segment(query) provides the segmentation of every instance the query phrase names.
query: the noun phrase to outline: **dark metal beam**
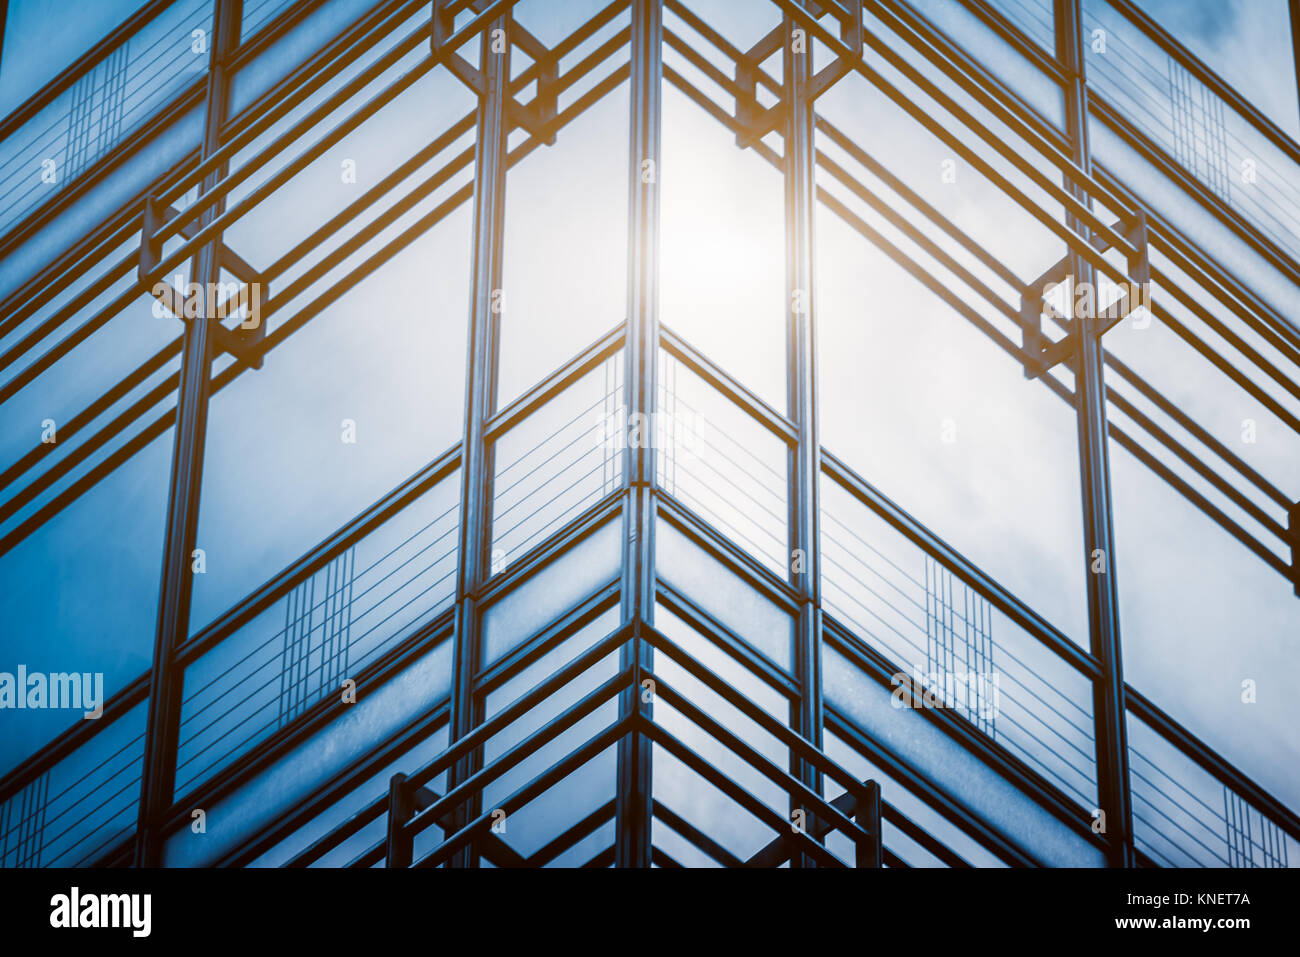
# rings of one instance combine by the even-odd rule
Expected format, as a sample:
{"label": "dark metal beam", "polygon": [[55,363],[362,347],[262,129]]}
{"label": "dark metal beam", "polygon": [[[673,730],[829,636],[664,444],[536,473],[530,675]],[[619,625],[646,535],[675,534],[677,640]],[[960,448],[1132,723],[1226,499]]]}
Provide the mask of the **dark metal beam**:
{"label": "dark metal beam", "polygon": [[[782,17],[785,190],[787,413],[799,432],[797,444],[789,453],[788,506],[789,531],[787,569],[799,601],[795,637],[795,673],[802,694],[793,711],[797,733],[820,749],[823,724],[821,665],[822,624],[818,486],[821,468],[816,394],[815,291],[813,252],[816,168],[812,90],[812,35],[789,15]],[[790,767],[804,785],[819,795],[822,790],[821,775],[811,763],[795,758]],[[801,853],[791,856],[791,867],[812,866],[812,861]]]}
{"label": "dark metal beam", "polygon": [[[480,61],[485,87],[478,104],[473,210],[474,245],[470,300],[468,364],[466,378],[466,422],[463,441],[463,463],[450,740],[455,743],[472,732],[476,719],[472,680],[477,670],[481,635],[477,591],[490,570],[492,480],[492,452],[486,436],[486,424],[495,410],[497,365],[500,322],[495,312],[501,300],[507,134],[504,105],[510,72],[509,11],[485,29],[480,41]],[[448,771],[448,791],[454,791],[475,772],[477,753],[471,751]],[[476,852],[469,846],[451,860],[451,866],[474,866]],[[477,812],[475,802],[455,810],[454,823],[461,826]],[[499,29],[507,39],[500,50],[493,50],[492,33]]]}
{"label": "dark metal beam", "polygon": [[[1076,316],[1076,398],[1085,552],[1080,558],[1088,596],[1091,650],[1103,673],[1092,682],[1099,808],[1103,815],[1095,826],[1105,834],[1111,866],[1134,866],[1133,832],[1125,701],[1111,501],[1106,392],[1102,346],[1094,315]],[[1065,89],[1067,130],[1072,143],[1074,162],[1091,177],[1091,156],[1088,132],[1088,89],[1086,84],[1081,0],[1056,0],[1057,48],[1068,78]],[[1072,253],[1074,282],[1094,284],[1096,279],[1092,264]],[[1086,192],[1076,188],[1080,202],[1089,202]],[[1087,228],[1071,216],[1073,229]]]}
{"label": "dark metal beam", "polygon": [[1291,32],[1293,52],[1293,61],[1297,90],[1297,109],[1300,110],[1300,0],[1288,0],[1288,10]]}
{"label": "dark metal beam", "polygon": [[[158,866],[163,862],[164,817],[173,799],[184,671],[174,666],[174,651],[188,637],[192,586],[192,556],[196,543],[213,346],[213,318],[206,316],[206,304],[198,317],[186,322],[162,566],[158,617],[152,668],[134,860],[137,866]],[[203,147],[204,156],[216,152],[228,102],[229,84],[226,62],[239,37],[242,0],[215,0],[213,40],[208,83],[206,120]],[[198,251],[190,273],[198,283],[208,284],[220,281],[219,235]],[[223,172],[215,169],[204,182],[204,189],[213,187]],[[220,202],[204,213],[205,222],[219,215]]]}
{"label": "dark metal beam", "polygon": [[624,378],[627,446],[624,458],[624,537],[623,620],[632,624],[633,638],[621,653],[622,666],[633,670],[632,686],[620,697],[620,720],[629,721],[630,733],[618,743],[615,859],[618,867],[647,868],[651,865],[651,746],[633,718],[652,721],[653,694],[642,689],[642,672],[652,666],[652,652],[642,636],[642,624],[654,621],[655,579],[654,523],[656,507],[656,412],[659,339],[658,295],[663,22],[662,0],[632,0],[629,148],[628,275]]}

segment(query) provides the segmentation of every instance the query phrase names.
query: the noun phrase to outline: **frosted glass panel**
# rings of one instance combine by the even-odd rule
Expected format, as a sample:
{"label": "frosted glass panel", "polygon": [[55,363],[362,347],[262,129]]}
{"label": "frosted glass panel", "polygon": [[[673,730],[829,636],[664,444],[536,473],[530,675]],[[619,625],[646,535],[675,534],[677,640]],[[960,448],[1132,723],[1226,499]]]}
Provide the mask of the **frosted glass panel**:
{"label": "frosted glass panel", "polygon": [[[562,832],[615,797],[616,746],[604,750],[556,785],[507,817],[502,839],[526,857],[533,854]],[[489,810],[618,719],[619,703],[616,695],[483,789],[483,810]],[[484,719],[488,720],[619,626],[619,612],[616,606],[485,696]],[[493,737],[484,748],[484,763],[490,763],[618,673],[619,654],[616,650]],[[609,844],[606,836],[598,831],[581,839],[554,859],[553,866],[580,866]]]}
{"label": "frosted glass panel", "polygon": [[622,558],[621,520],[616,519],[606,523],[498,600],[483,613],[483,665],[487,666],[546,626],[573,604],[590,595],[616,577]]}
{"label": "frosted glass panel", "polygon": [[[752,817],[731,799],[662,749],[655,754],[654,797],[699,830],[711,836],[742,858],[750,857],[777,837],[770,826]],[[655,698],[653,720],[782,817],[789,814],[791,802],[787,792],[661,698]],[[655,608],[655,626],[697,660],[784,725],[790,721],[790,701],[662,605]],[[787,770],[790,760],[789,750],[775,737],[681,667],[666,654],[655,651],[653,665],[655,675],[779,767]],[[656,818],[652,837],[657,846],[662,831],[672,843],[673,829]],[[690,866],[706,863],[692,859],[701,853],[682,846],[679,852],[691,855]]]}
{"label": "frosted glass panel", "polygon": [[834,649],[826,647],[823,660],[824,694],[827,703],[839,709],[875,740],[903,758],[989,824],[1016,842],[1045,866],[1097,867],[1105,865],[1103,853],[1021,792],[1011,783],[956,743],[936,726],[909,709],[895,708],[890,690],[866,676]]}
{"label": "frosted glass panel", "polygon": [[294,748],[245,786],[207,810],[207,834],[196,835],[186,826],[168,839],[164,854],[164,866],[207,866],[276,820],[315,788],[332,778],[378,741],[394,733],[448,694],[450,688],[453,641],[447,640],[379,688],[359,695],[356,703],[317,734]]}
{"label": "frosted glass panel", "polygon": [[656,527],[656,566],[661,578],[688,597],[724,625],[780,666],[789,671],[793,669],[794,620],[717,559],[712,557],[669,522],[661,520]]}

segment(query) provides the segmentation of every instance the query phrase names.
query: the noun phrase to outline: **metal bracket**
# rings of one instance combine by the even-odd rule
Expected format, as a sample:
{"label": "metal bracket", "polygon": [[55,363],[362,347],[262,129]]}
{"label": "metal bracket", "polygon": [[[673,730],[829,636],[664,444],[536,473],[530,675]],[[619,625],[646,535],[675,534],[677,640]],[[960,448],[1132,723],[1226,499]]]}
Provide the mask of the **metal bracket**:
{"label": "metal bracket", "polygon": [[[840,39],[856,56],[861,57],[864,39],[863,6],[860,0],[849,0],[847,9],[837,0],[816,0],[808,5],[813,16],[819,18],[829,13],[840,22]],[[807,95],[810,101],[814,101],[834,84],[852,72],[852,65],[845,57],[837,56],[836,60],[821,69],[811,79]]]}
{"label": "metal bracket", "polygon": [[[757,80],[760,64],[785,45],[785,27],[777,26],[737,59],[733,79],[739,90],[735,97],[735,120],[740,129],[736,136],[736,145],[742,148],[751,147],[773,130],[782,128],[787,105],[783,99],[770,107],[762,107],[757,100]],[[860,56],[863,44],[863,15],[861,3],[850,3],[847,10],[839,0],[816,0],[808,4],[809,13],[817,19],[830,13],[839,21],[841,40]],[[853,69],[847,58],[837,56],[835,61],[823,68],[811,78],[804,97],[811,103]]]}
{"label": "metal bracket", "polygon": [[[260,317],[261,302],[269,293],[269,284],[262,273],[220,241],[217,246],[218,265],[241,281],[239,290],[221,303],[215,302],[215,292],[204,296],[203,316],[212,324],[215,345],[250,369],[262,368],[262,355],[259,347],[265,337],[265,324]],[[180,214],[171,206],[164,207],[154,196],[147,196],[143,213],[138,281],[142,282],[161,263],[163,240],[160,235],[165,225]],[[165,281],[158,281],[148,290],[175,318],[198,318],[187,314],[186,297]],[[222,324],[220,319],[244,308],[257,315],[257,323],[251,327],[240,326],[232,330]],[[184,239],[193,239],[199,232],[198,222],[192,222],[180,225],[178,232]]]}
{"label": "metal bracket", "polygon": [[856,863],[857,867],[879,869],[883,868],[883,839],[881,790],[879,782],[873,779],[865,781],[864,794],[854,802],[854,818],[871,836],[870,842],[857,846]]}
{"label": "metal bracket", "polygon": [[739,89],[735,97],[735,118],[740,129],[736,134],[736,146],[743,148],[751,147],[770,131],[782,127],[786,108],[783,100],[768,108],[762,107],[757,98],[757,81],[760,64],[784,45],[784,26],[777,26],[770,31],[751,48],[737,59],[734,72],[735,83]]}
{"label": "metal bracket", "polygon": [[1045,315],[1069,329],[1069,321],[1045,301],[1043,292],[1064,282],[1070,276],[1071,256],[1066,256],[1024,287],[1021,293],[1021,308],[1019,314],[1022,336],[1022,347],[1025,379],[1036,379],[1073,354],[1075,342],[1074,333],[1070,332],[1061,340],[1052,343],[1043,335],[1042,320]]}
{"label": "metal bracket", "polygon": [[[511,19],[509,34],[510,41],[531,58],[538,67],[537,93],[528,104],[521,104],[512,96],[505,96],[505,114],[511,129],[522,128],[548,145],[556,144],[556,132],[550,128],[557,116],[558,92],[558,59],[553,52]],[[465,85],[480,97],[491,95],[488,78],[483,70],[474,67],[463,56],[447,47],[447,42],[453,32],[453,18],[448,10],[451,0],[432,0],[431,54]],[[488,8],[488,0],[476,0],[470,6],[476,13]]]}
{"label": "metal bracket", "polygon": [[435,799],[427,788],[413,789],[407,782],[407,775],[399,772],[391,776],[388,805],[385,868],[406,868],[411,866],[413,853],[413,839],[402,830],[417,811],[432,804]]}
{"label": "metal bracket", "polygon": [[[1095,321],[1094,334],[1100,336],[1131,314],[1135,308],[1149,302],[1150,278],[1149,246],[1147,224],[1144,208],[1138,206],[1132,215],[1113,224],[1112,229],[1124,237],[1135,248],[1135,252],[1127,257],[1128,274],[1140,287],[1136,303],[1133,288],[1126,290],[1118,304],[1120,308],[1108,307],[1106,318]],[[1111,248],[1111,244],[1095,234],[1090,240],[1090,244],[1100,252],[1104,253]]]}
{"label": "metal bracket", "polygon": [[[137,277],[139,282],[144,282],[146,276],[158,266],[162,257],[163,238],[159,235],[166,223],[177,215],[177,211],[171,206],[163,207],[154,196],[148,195],[145,199],[141,231],[141,246]],[[192,239],[198,232],[198,223],[192,220],[180,226],[179,233],[184,239]]]}
{"label": "metal bracket", "polygon": [[[1059,363],[1068,360],[1075,352],[1076,336],[1068,320],[1044,301],[1043,291],[1059,285],[1071,277],[1072,255],[1068,254],[1022,289],[1019,317],[1021,327],[1025,378],[1037,378]],[[1089,331],[1099,338],[1149,300],[1150,272],[1146,219],[1144,210],[1138,207],[1132,216],[1115,224],[1113,230],[1123,236],[1136,248],[1127,261],[1129,277],[1140,287],[1126,289],[1120,299],[1105,308],[1105,314],[1089,318]],[[1071,331],[1058,342],[1048,342],[1043,335],[1041,322],[1045,315]],[[1089,241],[1094,248],[1103,253],[1110,249],[1112,245],[1094,235]]]}
{"label": "metal bracket", "polygon": [[[390,777],[385,854],[385,868],[405,868],[411,866],[414,852],[414,836],[405,832],[405,826],[420,812],[428,809],[440,799],[438,794],[426,787],[413,787],[406,774],[399,772]],[[486,833],[482,839],[490,856],[499,867],[524,867],[526,862],[516,851],[493,833]],[[437,823],[445,829],[452,829],[450,812]]]}

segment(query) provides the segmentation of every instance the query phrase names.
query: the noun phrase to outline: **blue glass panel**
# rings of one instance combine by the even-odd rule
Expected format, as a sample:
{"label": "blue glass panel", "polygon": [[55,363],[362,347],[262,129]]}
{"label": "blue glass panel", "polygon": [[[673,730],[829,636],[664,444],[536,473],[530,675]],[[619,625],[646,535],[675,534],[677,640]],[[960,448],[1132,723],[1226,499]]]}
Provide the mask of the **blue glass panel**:
{"label": "blue glass panel", "polygon": [[918,771],[1047,866],[1102,867],[1104,860],[1101,850],[1018,790],[1015,784],[998,774],[914,710],[893,708],[890,690],[867,676],[831,647],[824,651],[824,698],[879,743],[912,764]]}
{"label": "blue glass panel", "polygon": [[283,756],[244,786],[206,810],[206,833],[198,834],[184,826],[167,840],[164,866],[207,866],[293,808],[303,797],[338,774],[374,743],[398,731],[449,693],[451,677],[452,641],[445,641],[377,689],[361,695],[340,717]]}
{"label": "blue glass panel", "polygon": [[[497,836],[527,858],[568,828],[615,797],[616,747],[607,748],[523,807],[505,817]],[[618,719],[617,696],[603,704],[484,788],[481,807],[488,811]],[[620,614],[615,606],[484,696],[484,720],[488,720],[617,627]],[[615,651],[491,738],[484,748],[483,761],[490,764],[618,672],[619,653]],[[609,830],[599,830],[581,839],[550,862],[554,866],[580,866],[611,843]]]}

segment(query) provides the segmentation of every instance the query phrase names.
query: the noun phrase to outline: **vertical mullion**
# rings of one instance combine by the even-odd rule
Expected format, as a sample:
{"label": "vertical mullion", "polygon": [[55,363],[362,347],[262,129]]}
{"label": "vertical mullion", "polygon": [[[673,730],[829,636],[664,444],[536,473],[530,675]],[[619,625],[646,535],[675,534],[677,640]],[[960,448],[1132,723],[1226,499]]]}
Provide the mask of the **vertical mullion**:
{"label": "vertical mullion", "polygon": [[[818,490],[820,455],[816,408],[816,384],[813,293],[814,109],[807,92],[811,78],[811,35],[788,14],[784,16],[785,46],[783,60],[786,115],[784,154],[785,172],[787,363],[788,413],[798,429],[798,443],[790,454],[791,473],[788,479],[790,567],[791,581],[799,595],[795,664],[801,695],[795,717],[796,731],[819,749],[822,743],[821,632]],[[821,777],[808,762],[795,761],[792,768],[803,783],[820,793]],[[812,866],[812,862],[801,854],[792,856],[791,866]]]}
{"label": "vertical mullion", "polygon": [[[653,623],[655,584],[653,537],[656,481],[655,448],[659,431],[655,426],[659,345],[658,293],[659,185],[661,152],[662,0],[631,0],[628,290],[624,390],[629,417],[625,435],[638,434],[642,441],[626,444],[625,461],[623,620],[633,624],[632,637],[621,651],[621,665],[635,669],[634,683],[620,695],[620,717],[638,713],[648,721],[651,717],[650,703],[642,700],[641,669],[651,667],[651,651],[641,634],[641,622]],[[619,867],[650,867],[651,765],[650,741],[635,728],[618,743],[615,864]]]}
{"label": "vertical mullion", "polygon": [[[209,397],[213,337],[206,304],[214,297],[204,295],[199,317],[184,321],[182,360],[162,564],[158,614],[151,677],[134,858],[136,866],[160,866],[165,835],[161,829],[174,797],[183,676],[174,666],[174,652],[188,634],[192,588],[191,562],[196,539]],[[214,0],[213,25],[201,159],[220,147],[220,132],[227,114],[229,84],[225,63],[238,43],[243,0]],[[220,279],[219,249],[222,237],[218,234],[194,254],[190,279],[207,289]],[[210,206],[201,216],[199,226],[204,228],[225,210],[223,199]],[[200,190],[210,190],[225,174],[224,166],[207,176]]]}
{"label": "vertical mullion", "polygon": [[[509,77],[509,14],[505,14],[483,30],[480,42],[480,66],[484,84],[477,115],[473,221],[474,244],[470,304],[465,430],[462,445],[462,486],[450,731],[453,743],[472,731],[476,718],[473,678],[479,661],[480,621],[477,594],[489,568],[493,457],[485,439],[485,426],[495,407],[499,316],[493,312],[501,288],[507,134],[503,104]],[[456,787],[473,772],[478,755],[473,753],[450,768],[448,790]],[[454,867],[474,866],[477,855],[472,845],[457,853],[448,864]],[[477,800],[454,811],[456,825],[466,823],[477,806]],[[492,37],[498,29],[506,39],[500,52],[492,52]]]}
{"label": "vertical mullion", "polygon": [[1289,0],[1288,8],[1291,31],[1296,81],[1297,105],[1300,106],[1300,0]]}
{"label": "vertical mullion", "polygon": [[[1126,711],[1116,581],[1102,347],[1091,314],[1074,318],[1078,346],[1075,383],[1091,649],[1103,672],[1093,684],[1099,808],[1104,812],[1108,855],[1111,866],[1133,866],[1132,817],[1126,726]],[[1087,174],[1092,174],[1088,127],[1088,94],[1085,73],[1081,0],[1057,0],[1057,49],[1067,77],[1065,87],[1067,126],[1076,165]],[[1072,253],[1074,281],[1095,284],[1094,268],[1081,256]],[[1086,193],[1075,184],[1067,183],[1086,202]],[[1071,228],[1079,229],[1081,224],[1071,216]],[[1099,558],[1101,573],[1092,572]]]}

